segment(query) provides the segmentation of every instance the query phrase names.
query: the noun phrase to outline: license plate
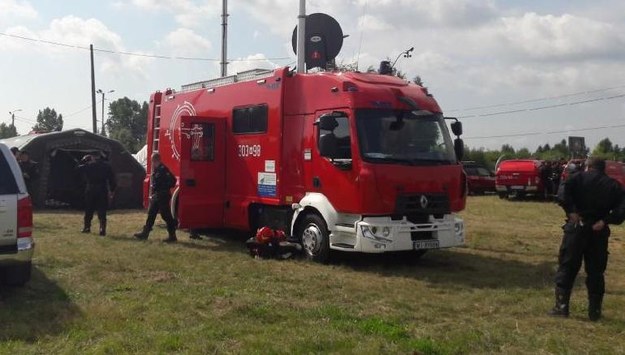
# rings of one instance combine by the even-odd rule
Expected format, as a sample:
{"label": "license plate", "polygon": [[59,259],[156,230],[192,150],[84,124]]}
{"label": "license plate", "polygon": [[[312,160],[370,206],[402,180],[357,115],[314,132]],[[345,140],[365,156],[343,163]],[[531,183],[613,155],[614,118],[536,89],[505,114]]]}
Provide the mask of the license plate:
{"label": "license plate", "polygon": [[418,241],[414,241],[413,243],[414,249],[435,249],[439,248],[439,241],[437,240],[422,240]]}
{"label": "license plate", "polygon": [[523,190],[526,188],[523,186],[511,186],[511,189],[514,190]]}

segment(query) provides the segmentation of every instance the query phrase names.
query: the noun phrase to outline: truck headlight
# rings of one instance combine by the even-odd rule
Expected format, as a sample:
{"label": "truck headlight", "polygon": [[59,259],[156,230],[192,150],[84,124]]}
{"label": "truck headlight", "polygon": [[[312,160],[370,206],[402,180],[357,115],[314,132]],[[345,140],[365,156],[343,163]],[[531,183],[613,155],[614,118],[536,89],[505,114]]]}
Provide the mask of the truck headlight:
{"label": "truck headlight", "polygon": [[[377,232],[377,227],[361,226],[362,235],[366,238],[380,243],[391,243],[392,241],[393,240],[380,236],[378,236],[373,232],[374,228]],[[390,228],[389,230],[389,235],[390,233]],[[389,227],[384,227],[387,228]]]}

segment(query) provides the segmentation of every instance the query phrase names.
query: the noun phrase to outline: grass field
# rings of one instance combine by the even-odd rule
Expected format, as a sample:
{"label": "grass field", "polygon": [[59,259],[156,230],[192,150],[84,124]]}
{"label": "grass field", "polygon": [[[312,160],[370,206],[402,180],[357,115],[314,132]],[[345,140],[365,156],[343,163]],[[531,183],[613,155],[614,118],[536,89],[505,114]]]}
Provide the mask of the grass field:
{"label": "grass field", "polygon": [[504,201],[492,196],[470,197],[463,215],[467,224],[467,247],[427,253],[418,263],[403,256],[342,255],[341,259],[326,266],[298,260],[255,260],[247,254],[241,235],[217,235],[197,242],[179,231],[179,243],[172,245],[160,243],[167,231],[157,228],[146,243],[134,240],[131,236],[144,222],[144,211],[118,211],[110,214],[109,237],[79,234],[82,215],[78,212],[38,212],[35,216],[37,247],[32,281],[22,288],[3,288],[0,292],[0,353],[20,354],[77,353],[113,354],[124,353],[284,353],[400,353],[433,354],[480,353],[625,353],[625,227],[613,228],[603,320],[593,324],[586,319],[586,297],[582,271],[572,298],[572,316],[568,319],[553,319],[545,315],[553,302],[553,277],[563,214],[553,203]]}

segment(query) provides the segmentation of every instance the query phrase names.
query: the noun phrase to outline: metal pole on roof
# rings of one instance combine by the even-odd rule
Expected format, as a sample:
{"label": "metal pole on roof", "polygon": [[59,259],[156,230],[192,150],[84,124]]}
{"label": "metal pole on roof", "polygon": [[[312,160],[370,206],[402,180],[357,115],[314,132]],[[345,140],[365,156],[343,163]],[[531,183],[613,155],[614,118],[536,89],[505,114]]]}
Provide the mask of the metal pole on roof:
{"label": "metal pole on roof", "polygon": [[306,0],[300,0],[299,5],[299,10],[297,32],[297,73],[306,73],[305,62],[305,32],[306,10]]}
{"label": "metal pole on roof", "polygon": [[227,18],[228,20],[227,5],[227,0],[223,0],[222,7],[222,39],[221,62],[221,77],[227,76],[227,30],[228,23]]}

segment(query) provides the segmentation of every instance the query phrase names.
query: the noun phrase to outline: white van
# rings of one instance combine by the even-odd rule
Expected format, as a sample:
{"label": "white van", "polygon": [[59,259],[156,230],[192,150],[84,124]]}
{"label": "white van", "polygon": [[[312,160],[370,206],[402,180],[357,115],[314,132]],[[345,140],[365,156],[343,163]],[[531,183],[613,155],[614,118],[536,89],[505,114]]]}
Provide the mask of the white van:
{"label": "white van", "polygon": [[23,179],[19,165],[8,147],[0,142],[0,280],[4,283],[10,285],[22,285],[31,279],[32,258],[35,244],[32,237],[33,227],[32,204]]}

